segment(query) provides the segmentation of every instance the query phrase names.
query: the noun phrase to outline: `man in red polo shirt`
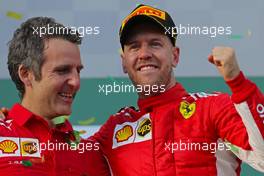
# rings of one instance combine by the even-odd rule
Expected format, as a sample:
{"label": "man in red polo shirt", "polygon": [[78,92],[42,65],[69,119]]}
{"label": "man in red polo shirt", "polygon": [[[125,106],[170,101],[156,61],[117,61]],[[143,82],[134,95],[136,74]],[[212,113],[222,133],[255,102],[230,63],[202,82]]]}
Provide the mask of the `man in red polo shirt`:
{"label": "man in red polo shirt", "polygon": [[71,114],[71,109],[74,98],[80,87],[80,73],[82,66],[78,44],[82,43],[79,34],[66,28],[61,24],[57,23],[54,19],[45,17],[36,17],[28,20],[21,25],[15,32],[13,38],[10,42],[9,46],[8,61],[8,67],[10,75],[18,90],[21,98],[21,102],[14,105],[10,110],[5,120],[0,120],[0,175],[16,176],[25,175],[45,175],[49,176],[62,175],[70,175],[74,176],[81,175],[87,175],[87,169],[86,165],[88,157],[86,155],[84,150],[92,150],[97,148],[93,145],[80,139],[78,132],[74,131],[69,121],[64,118],[54,118],[59,116]]}

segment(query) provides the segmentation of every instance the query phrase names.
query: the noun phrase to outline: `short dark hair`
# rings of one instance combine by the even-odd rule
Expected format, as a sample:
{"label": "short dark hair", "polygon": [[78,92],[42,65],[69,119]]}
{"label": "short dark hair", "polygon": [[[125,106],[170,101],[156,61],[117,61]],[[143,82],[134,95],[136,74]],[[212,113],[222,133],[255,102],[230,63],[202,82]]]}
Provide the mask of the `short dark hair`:
{"label": "short dark hair", "polygon": [[[82,39],[77,31],[73,31],[61,24],[55,21],[55,19],[48,17],[33,17],[22,23],[20,27],[15,31],[12,39],[9,43],[8,62],[7,62],[9,73],[13,81],[14,82],[19,93],[20,98],[23,98],[25,91],[24,83],[20,80],[18,72],[19,66],[22,65],[26,68],[33,71],[35,77],[37,81],[41,79],[41,68],[44,61],[43,55],[45,44],[45,40],[53,38],[59,38],[64,39],[78,45],[81,44]],[[52,33],[47,32],[43,35],[35,34],[35,29],[45,28],[49,28],[47,27],[54,28],[67,28],[67,33],[58,33],[53,31]]]}

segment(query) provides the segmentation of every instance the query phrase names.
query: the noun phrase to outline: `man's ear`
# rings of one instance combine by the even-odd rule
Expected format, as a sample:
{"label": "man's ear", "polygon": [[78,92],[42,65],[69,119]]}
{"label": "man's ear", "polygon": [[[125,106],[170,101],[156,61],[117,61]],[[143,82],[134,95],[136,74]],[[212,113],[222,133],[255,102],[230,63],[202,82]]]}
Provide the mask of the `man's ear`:
{"label": "man's ear", "polygon": [[122,62],[122,66],[124,74],[125,73],[127,73],[127,71],[124,61],[125,63],[125,57],[123,51],[121,51],[120,55]]}
{"label": "man's ear", "polygon": [[179,59],[180,49],[177,47],[173,47],[172,51],[173,49],[173,58],[172,65],[174,68],[178,65],[179,61]]}
{"label": "man's ear", "polygon": [[18,73],[20,80],[24,83],[25,87],[28,86],[32,86],[32,82],[34,78],[34,76],[32,72],[33,71],[31,71],[24,66],[25,65],[20,65],[18,69]]}

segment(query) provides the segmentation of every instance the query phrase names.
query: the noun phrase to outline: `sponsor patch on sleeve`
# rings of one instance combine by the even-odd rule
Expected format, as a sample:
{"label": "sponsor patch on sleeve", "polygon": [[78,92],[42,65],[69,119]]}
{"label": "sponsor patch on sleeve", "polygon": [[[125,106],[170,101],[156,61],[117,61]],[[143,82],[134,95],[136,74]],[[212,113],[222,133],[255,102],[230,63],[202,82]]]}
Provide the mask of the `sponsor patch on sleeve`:
{"label": "sponsor patch on sleeve", "polygon": [[121,146],[133,143],[141,142],[152,139],[151,138],[151,121],[149,115],[150,114],[145,114],[145,115],[138,119],[137,121],[133,122],[124,122],[126,123],[116,125],[114,132],[113,141],[113,145],[112,147],[113,149]]}
{"label": "sponsor patch on sleeve", "polygon": [[40,157],[39,142],[39,140],[38,139],[28,138],[21,138],[20,142],[21,150],[21,155],[24,156],[36,157]]}
{"label": "sponsor patch on sleeve", "polygon": [[13,137],[0,137],[0,157],[7,157],[16,156],[20,156],[20,151],[19,138]]}
{"label": "sponsor patch on sleeve", "polygon": [[39,147],[39,140],[34,138],[28,138],[10,137],[0,137],[0,157],[39,157],[39,158],[41,157]]}

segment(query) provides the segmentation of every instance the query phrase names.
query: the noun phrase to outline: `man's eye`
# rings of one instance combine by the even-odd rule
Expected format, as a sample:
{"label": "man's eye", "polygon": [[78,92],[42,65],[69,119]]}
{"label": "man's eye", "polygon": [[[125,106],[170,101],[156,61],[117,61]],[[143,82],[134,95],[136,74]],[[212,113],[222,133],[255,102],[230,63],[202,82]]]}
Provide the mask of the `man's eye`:
{"label": "man's eye", "polygon": [[131,46],[130,44],[130,48],[129,46],[130,50],[134,50],[138,48],[140,46],[136,44],[132,44]]}
{"label": "man's eye", "polygon": [[69,72],[69,69],[59,69],[55,71],[59,74],[65,74]]}
{"label": "man's eye", "polygon": [[158,47],[162,46],[161,43],[157,42],[153,42],[151,45],[154,47]]}

